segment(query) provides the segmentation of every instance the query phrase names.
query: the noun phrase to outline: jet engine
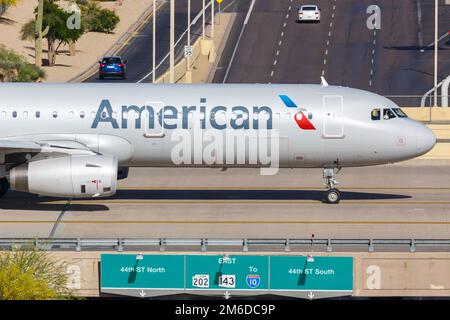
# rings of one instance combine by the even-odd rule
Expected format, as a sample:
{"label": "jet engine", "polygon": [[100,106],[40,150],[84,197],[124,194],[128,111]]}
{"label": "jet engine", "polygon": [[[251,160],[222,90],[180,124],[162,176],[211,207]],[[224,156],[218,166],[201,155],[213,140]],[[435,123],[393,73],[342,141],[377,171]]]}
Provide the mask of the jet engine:
{"label": "jet engine", "polygon": [[118,162],[115,157],[98,155],[89,156],[83,155],[73,155],[55,158],[49,158],[25,163],[11,169],[9,173],[9,178],[12,191],[13,190],[50,196],[61,197],[79,198],[90,197],[106,197],[114,195],[116,191],[117,182]]}

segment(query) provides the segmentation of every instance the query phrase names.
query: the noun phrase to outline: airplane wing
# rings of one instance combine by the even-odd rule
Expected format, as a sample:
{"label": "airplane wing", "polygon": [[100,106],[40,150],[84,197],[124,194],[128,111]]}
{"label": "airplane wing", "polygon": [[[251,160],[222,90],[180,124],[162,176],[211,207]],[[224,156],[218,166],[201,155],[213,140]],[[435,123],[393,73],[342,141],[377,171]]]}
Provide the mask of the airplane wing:
{"label": "airplane wing", "polygon": [[91,150],[84,145],[80,143],[73,141],[34,141],[12,140],[0,140],[0,153],[11,154],[24,152],[39,153],[54,153],[70,155],[77,154],[87,154],[92,155],[97,153]]}
{"label": "airplane wing", "polygon": [[0,140],[0,152],[9,150],[22,149],[37,151],[40,151],[43,147],[37,143],[33,142],[24,141],[4,140]]}

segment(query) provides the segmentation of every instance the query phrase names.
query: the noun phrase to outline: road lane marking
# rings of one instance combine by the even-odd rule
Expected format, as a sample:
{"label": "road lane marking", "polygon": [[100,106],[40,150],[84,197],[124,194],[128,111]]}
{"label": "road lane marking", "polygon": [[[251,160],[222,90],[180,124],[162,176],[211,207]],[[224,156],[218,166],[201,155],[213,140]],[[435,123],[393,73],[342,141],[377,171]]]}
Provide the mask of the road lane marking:
{"label": "road lane marking", "polygon": [[[120,187],[116,190],[183,190],[187,191],[194,190],[238,190],[242,191],[249,190],[315,190],[321,191],[323,186],[168,186],[130,186],[128,187]],[[394,191],[398,190],[403,191],[449,191],[450,188],[446,187],[374,187],[365,187],[350,186],[346,187],[338,188],[341,190],[351,191],[368,190],[390,190]]]}
{"label": "road lane marking", "polygon": [[418,24],[419,28],[418,33],[419,47],[422,48],[423,48],[423,44],[422,27],[422,11],[421,0],[417,0],[416,5],[417,3],[418,20]]}
{"label": "road lane marking", "polygon": [[[234,199],[219,200],[211,199],[194,200],[188,199],[146,199],[132,200],[112,199],[110,200],[74,200],[71,204],[88,205],[124,204],[128,205],[133,204],[167,204],[174,205],[185,204],[208,205],[214,204],[233,205],[239,204],[244,205],[266,205],[270,204],[277,205],[286,205],[301,204],[330,205],[322,203],[320,200],[278,200],[250,199],[252,200]],[[366,204],[376,205],[449,205],[450,201],[414,200],[410,201],[406,199],[401,199],[393,201],[379,200],[347,200],[343,199],[338,206],[347,205],[368,205]],[[63,204],[66,202],[57,200],[55,201],[51,201],[41,202],[41,204]]]}
{"label": "road lane marking", "polygon": [[238,39],[234,48],[232,56],[224,77],[223,83],[226,83],[227,78],[232,65],[234,61],[235,56],[238,48],[245,29],[247,25],[253,10],[254,5],[256,0],[252,0],[252,2],[250,6],[242,28]]}
{"label": "road lane marking", "polygon": [[62,222],[62,219],[64,215],[68,210],[70,206],[72,199],[69,199],[66,203],[58,217],[53,226],[48,238],[53,238],[55,234],[59,224]]}
{"label": "road lane marking", "polygon": [[[321,190],[322,186],[253,186],[127,186],[117,188],[117,190],[189,190],[256,190]],[[339,190],[417,190],[422,191],[426,190],[435,191],[446,190],[450,190],[450,187],[376,187],[367,187],[350,186],[346,187],[339,188]]]}
{"label": "road lane marking", "polygon": [[[332,221],[332,220],[325,221],[319,220],[68,220],[60,222],[63,224],[300,224],[345,225],[450,225],[450,221],[366,221],[360,220],[356,221],[336,220]],[[0,224],[47,224],[54,223],[54,220],[0,220]]]}

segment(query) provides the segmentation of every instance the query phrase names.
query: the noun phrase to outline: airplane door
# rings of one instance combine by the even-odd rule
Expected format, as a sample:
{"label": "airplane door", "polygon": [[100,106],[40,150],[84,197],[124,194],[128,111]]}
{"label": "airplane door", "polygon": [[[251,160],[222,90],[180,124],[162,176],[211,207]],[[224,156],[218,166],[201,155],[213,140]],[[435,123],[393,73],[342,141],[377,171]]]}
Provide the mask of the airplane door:
{"label": "airplane door", "polygon": [[333,139],[339,139],[344,138],[344,133],[343,110],[343,96],[334,95],[332,96],[324,96],[323,99],[323,138]]}

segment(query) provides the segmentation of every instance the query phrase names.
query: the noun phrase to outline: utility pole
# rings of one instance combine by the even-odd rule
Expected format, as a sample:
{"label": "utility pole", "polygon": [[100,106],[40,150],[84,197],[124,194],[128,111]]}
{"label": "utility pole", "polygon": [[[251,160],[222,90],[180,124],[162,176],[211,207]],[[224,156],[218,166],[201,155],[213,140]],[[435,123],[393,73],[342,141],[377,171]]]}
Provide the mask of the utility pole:
{"label": "utility pole", "polygon": [[156,0],[154,0],[153,3],[153,40],[152,38],[153,44],[153,63],[152,82],[155,83],[156,81],[156,73],[155,75],[156,69],[155,71],[156,67]]}
{"label": "utility pole", "polygon": [[170,83],[174,83],[175,82],[174,75],[174,53],[175,33],[175,0],[170,0],[170,80],[169,78]]}
{"label": "utility pole", "polygon": [[434,104],[435,108],[437,106],[438,98],[437,88],[438,82],[438,15],[439,11],[438,9],[439,1],[435,0],[435,46],[434,51],[435,49],[434,56]]}

